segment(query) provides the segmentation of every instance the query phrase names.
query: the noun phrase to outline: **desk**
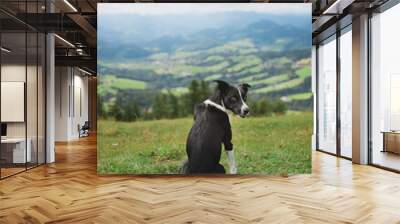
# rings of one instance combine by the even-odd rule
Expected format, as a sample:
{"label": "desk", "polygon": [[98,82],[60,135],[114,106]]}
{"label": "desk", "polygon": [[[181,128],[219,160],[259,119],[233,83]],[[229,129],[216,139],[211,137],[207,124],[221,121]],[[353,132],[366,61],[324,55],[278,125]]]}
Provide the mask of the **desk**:
{"label": "desk", "polygon": [[383,137],[383,148],[382,152],[390,152],[398,154],[400,154],[400,132],[398,131],[384,131],[383,133],[382,131]]}
{"label": "desk", "polygon": [[[7,163],[22,163],[31,162],[31,145],[32,143],[30,138],[27,139],[23,138],[4,138],[6,139],[1,139],[2,151],[2,159],[5,159]],[[25,150],[25,141],[26,139],[28,143],[26,149],[26,153]]]}

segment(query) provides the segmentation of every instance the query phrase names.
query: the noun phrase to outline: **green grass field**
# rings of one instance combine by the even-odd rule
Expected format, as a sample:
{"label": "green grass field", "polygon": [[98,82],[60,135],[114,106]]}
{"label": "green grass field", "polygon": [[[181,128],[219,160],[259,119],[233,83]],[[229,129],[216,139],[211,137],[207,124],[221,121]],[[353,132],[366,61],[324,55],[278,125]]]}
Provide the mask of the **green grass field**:
{"label": "green grass field", "polygon": [[290,98],[288,99],[295,100],[306,100],[312,97],[313,95],[313,93],[309,92],[305,92],[307,93],[302,93],[294,94],[287,96]]}
{"label": "green grass field", "polygon": [[301,85],[304,81],[306,79],[302,78],[297,78],[278,83],[274,85],[272,85],[258,89],[255,90],[256,93],[267,93],[280,90],[292,88]]}
{"label": "green grass field", "polygon": [[[102,120],[98,122],[99,127],[98,136],[98,172],[104,174],[114,173],[121,174],[175,174],[186,157],[185,144],[187,135],[193,122],[192,118],[181,118],[183,119],[130,122],[117,122],[109,120]],[[306,112],[289,112],[285,116],[258,117],[242,119],[231,116],[233,136],[233,141],[239,174],[271,174],[278,175],[311,173],[311,145],[312,123],[312,113]],[[223,153],[221,163],[228,169],[225,153]]]}
{"label": "green grass field", "polygon": [[115,77],[117,76],[111,75],[104,75],[102,82],[99,85],[98,90],[100,95],[103,95],[105,92],[114,90],[123,89],[121,90],[132,89],[138,89],[142,90],[146,88],[147,84],[147,83],[142,81],[130,79],[120,78]]}
{"label": "green grass field", "polygon": [[296,70],[296,73],[299,77],[304,78],[311,76],[311,70],[310,66],[306,66],[300,69]]}
{"label": "green grass field", "polygon": [[266,84],[268,85],[285,81],[289,79],[289,76],[286,74],[281,74],[283,75],[278,75],[264,79],[253,81],[249,82],[249,84],[253,85],[262,84]]}

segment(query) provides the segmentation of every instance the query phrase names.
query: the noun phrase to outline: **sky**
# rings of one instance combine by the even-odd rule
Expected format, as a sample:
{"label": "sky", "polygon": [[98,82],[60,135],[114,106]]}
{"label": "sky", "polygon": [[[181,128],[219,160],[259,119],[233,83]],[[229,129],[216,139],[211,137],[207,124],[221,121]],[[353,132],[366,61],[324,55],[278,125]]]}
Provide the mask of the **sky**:
{"label": "sky", "polygon": [[238,11],[243,12],[253,12],[275,14],[307,14],[311,12],[311,3],[98,3],[98,14],[103,15],[108,14],[112,15],[119,14],[128,14],[153,15],[201,14]]}

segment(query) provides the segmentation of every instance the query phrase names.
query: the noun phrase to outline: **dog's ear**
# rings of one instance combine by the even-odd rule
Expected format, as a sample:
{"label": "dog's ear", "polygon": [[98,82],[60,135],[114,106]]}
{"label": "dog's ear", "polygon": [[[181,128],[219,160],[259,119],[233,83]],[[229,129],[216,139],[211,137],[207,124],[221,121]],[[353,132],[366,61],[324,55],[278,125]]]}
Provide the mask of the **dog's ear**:
{"label": "dog's ear", "polygon": [[229,87],[229,84],[227,82],[220,80],[215,80],[212,82],[216,82],[217,84],[217,90],[218,88],[221,92],[225,92]]}
{"label": "dog's ear", "polygon": [[244,84],[239,84],[240,89],[241,88],[247,93],[249,88],[251,88],[251,85],[250,85],[246,83],[242,83]]}

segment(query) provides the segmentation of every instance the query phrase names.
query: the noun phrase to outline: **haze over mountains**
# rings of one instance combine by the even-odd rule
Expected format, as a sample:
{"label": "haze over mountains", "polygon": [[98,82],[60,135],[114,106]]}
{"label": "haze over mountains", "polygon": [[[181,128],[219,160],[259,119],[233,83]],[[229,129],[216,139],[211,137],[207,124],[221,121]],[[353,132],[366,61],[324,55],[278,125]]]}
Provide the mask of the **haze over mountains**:
{"label": "haze over mountains", "polygon": [[99,16],[98,21],[98,32],[102,34],[101,39],[106,42],[113,43],[133,43],[138,44],[146,42],[165,36],[183,36],[193,34],[206,29],[219,29],[225,27],[234,27],[238,29],[246,27],[250,24],[263,20],[268,20],[279,25],[287,25],[306,30],[311,29],[311,20],[310,16],[284,14],[286,15],[280,15],[249,12],[228,12],[224,13],[212,13],[205,15],[199,14],[189,15],[185,14],[171,15],[137,15],[139,14],[103,15]]}
{"label": "haze over mountains", "polygon": [[116,16],[112,15],[99,16],[98,63],[100,75],[99,92],[104,99],[112,101],[114,95],[119,91],[149,92],[149,90],[171,91],[176,94],[181,94],[185,92],[189,82],[194,79],[203,79],[207,80],[222,79],[233,82],[247,82],[253,85],[252,92],[255,99],[263,96],[278,97],[283,97],[289,101],[296,102],[297,107],[310,107],[311,93],[310,63],[311,51],[311,17],[303,15],[272,15],[264,13],[244,12],[228,12],[205,15],[143,15],[129,14]]}

